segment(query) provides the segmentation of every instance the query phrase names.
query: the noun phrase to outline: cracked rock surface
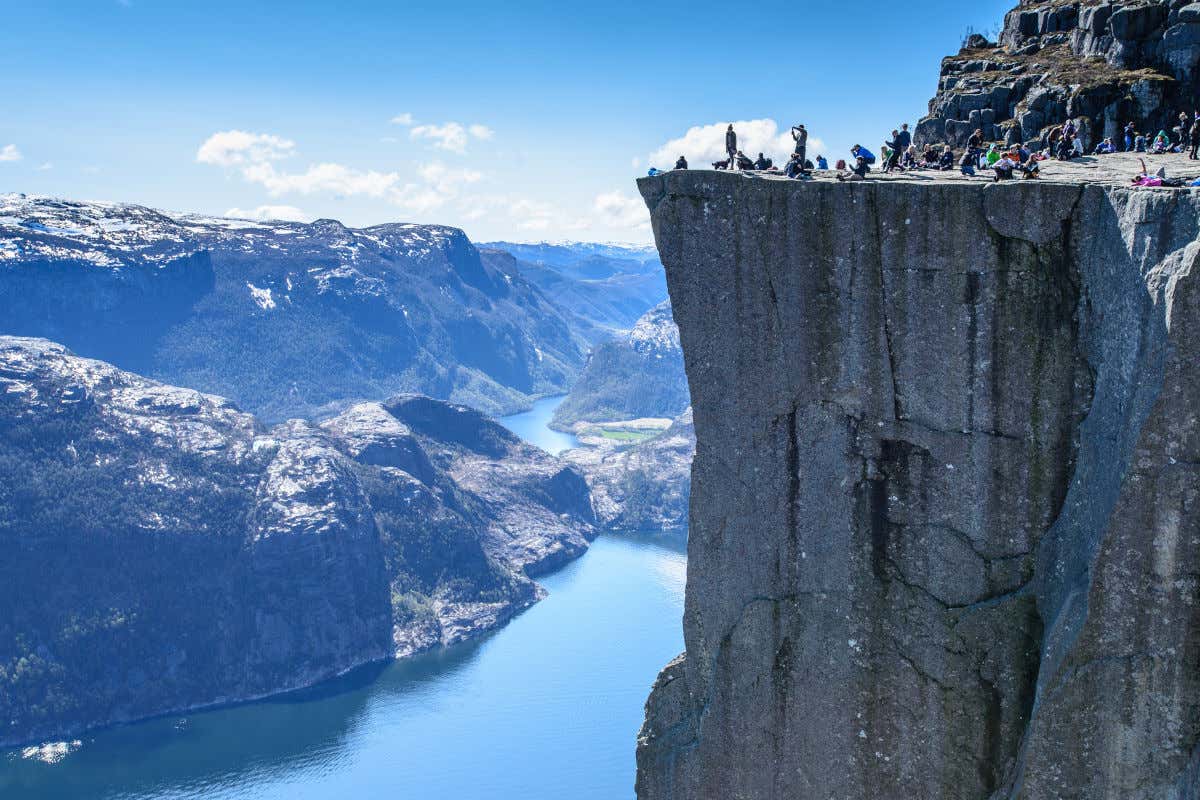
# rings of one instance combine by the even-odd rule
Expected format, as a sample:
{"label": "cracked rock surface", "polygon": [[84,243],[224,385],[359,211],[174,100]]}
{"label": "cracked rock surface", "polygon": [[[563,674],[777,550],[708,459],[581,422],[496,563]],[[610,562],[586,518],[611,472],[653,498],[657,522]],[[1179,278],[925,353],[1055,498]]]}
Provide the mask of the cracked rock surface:
{"label": "cracked rock surface", "polygon": [[1186,191],[1147,191],[1087,182],[984,184],[963,181],[787,182],[696,170],[640,180],[668,278],[692,393],[695,432],[684,653],[663,670],[651,695],[638,748],[638,798],[921,798],[925,800],[1183,800],[1200,794],[1200,427],[1197,276],[1200,198]]}

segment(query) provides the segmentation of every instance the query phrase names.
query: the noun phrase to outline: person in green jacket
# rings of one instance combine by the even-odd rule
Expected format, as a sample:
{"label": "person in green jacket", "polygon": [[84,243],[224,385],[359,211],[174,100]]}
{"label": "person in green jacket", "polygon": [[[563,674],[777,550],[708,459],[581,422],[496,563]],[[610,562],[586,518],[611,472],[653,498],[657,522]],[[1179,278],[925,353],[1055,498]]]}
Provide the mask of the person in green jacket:
{"label": "person in green jacket", "polygon": [[992,143],[987,154],[987,163],[989,167],[994,167],[997,161],[999,161],[1001,157],[1001,153],[997,149],[995,144]]}

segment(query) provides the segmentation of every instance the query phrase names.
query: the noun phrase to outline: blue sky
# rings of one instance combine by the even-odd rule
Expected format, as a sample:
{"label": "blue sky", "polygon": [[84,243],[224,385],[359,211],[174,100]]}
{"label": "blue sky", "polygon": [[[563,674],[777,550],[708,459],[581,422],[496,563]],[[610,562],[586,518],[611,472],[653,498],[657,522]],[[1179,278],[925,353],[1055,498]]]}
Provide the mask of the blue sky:
{"label": "blue sky", "polygon": [[823,2],[759,3],[733,14],[731,4],[624,2],[280,3],[55,0],[51,3],[6,3],[0,43],[0,189],[84,199],[119,200],[182,211],[337,218],[355,226],[390,221],[438,222],[463,227],[473,239],[649,241],[646,217],[632,183],[651,164],[669,168],[681,148],[703,161],[724,121],[744,121],[743,141],[785,154],[777,140],[793,122],[804,122],[830,158],[840,157],[856,141],[875,145],[900,121],[916,122],[934,91],[940,58],[957,49],[967,29],[994,30],[1014,0],[827,3]]}

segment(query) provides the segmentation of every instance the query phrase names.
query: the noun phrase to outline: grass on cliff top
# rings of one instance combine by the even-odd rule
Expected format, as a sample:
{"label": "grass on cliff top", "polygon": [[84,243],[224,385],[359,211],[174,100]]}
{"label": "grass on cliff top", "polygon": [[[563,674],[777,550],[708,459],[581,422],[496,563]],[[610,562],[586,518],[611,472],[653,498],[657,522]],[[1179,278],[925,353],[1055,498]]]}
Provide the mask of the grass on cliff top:
{"label": "grass on cliff top", "polygon": [[[977,48],[965,48],[956,56],[946,57],[947,62],[991,61],[1001,65],[1001,69],[963,74],[964,78],[984,84],[1006,83],[1018,76],[1044,75],[1043,81],[1050,84],[1077,86],[1081,91],[1107,85],[1117,85],[1125,89],[1141,80],[1172,81],[1172,77],[1152,69],[1124,70],[1111,65],[1101,57],[1081,57],[1075,54],[1068,43],[1063,42],[1048,46],[1035,53],[1024,55],[1013,54],[1001,47]],[[1016,72],[1010,68],[1018,65],[1024,68]]]}

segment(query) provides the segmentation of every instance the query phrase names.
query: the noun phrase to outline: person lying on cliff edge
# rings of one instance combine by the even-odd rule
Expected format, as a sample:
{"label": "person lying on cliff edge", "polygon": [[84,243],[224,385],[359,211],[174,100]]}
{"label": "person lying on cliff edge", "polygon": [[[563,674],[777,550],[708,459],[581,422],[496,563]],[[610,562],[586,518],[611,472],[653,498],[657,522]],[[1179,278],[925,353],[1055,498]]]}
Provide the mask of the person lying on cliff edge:
{"label": "person lying on cliff edge", "polygon": [[737,151],[735,155],[735,160],[736,168],[739,170],[747,171],[755,169],[754,163],[750,158],[740,151]]}
{"label": "person lying on cliff edge", "polygon": [[688,163],[682,154],[677,160],[674,167],[675,170],[688,170]]}
{"label": "person lying on cliff edge", "polygon": [[738,152],[737,143],[737,136],[732,124],[729,124],[725,136],[725,148],[730,168],[733,168],[736,163],[736,156]]}

